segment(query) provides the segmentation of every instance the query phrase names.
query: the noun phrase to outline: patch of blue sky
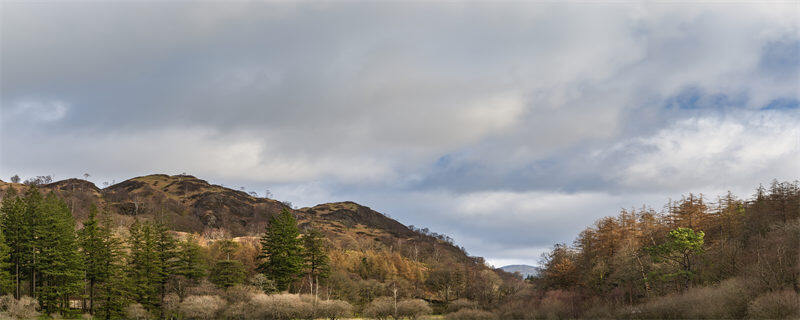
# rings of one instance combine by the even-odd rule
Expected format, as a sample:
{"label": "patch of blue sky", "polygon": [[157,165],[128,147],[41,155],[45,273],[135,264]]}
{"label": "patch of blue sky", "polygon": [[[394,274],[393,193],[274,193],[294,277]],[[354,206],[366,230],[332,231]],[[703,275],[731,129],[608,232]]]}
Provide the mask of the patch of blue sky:
{"label": "patch of blue sky", "polygon": [[760,110],[787,110],[796,109],[800,108],[800,101],[796,98],[780,98],[772,100]]}

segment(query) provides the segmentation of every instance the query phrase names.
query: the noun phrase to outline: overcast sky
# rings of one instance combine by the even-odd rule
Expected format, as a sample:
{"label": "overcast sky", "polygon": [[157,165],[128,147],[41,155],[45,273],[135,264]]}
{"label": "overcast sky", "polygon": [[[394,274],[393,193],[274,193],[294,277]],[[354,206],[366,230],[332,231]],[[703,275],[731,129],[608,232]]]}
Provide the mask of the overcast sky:
{"label": "overcast sky", "polygon": [[669,199],[694,191],[714,197],[730,190],[746,198],[760,182],[800,179],[800,4],[796,2],[701,4],[667,4],[356,2],[295,3],[207,2],[2,2],[0,45],[0,178],[53,174],[57,180],[89,174],[97,185],[152,173],[188,173],[212,182],[261,193],[269,187],[275,198],[303,206],[346,199],[361,203],[401,221],[453,236],[459,244],[497,266],[514,263],[536,264],[541,253],[558,241],[570,243],[579,231],[604,215],[615,215],[620,209],[648,205],[658,209]]}

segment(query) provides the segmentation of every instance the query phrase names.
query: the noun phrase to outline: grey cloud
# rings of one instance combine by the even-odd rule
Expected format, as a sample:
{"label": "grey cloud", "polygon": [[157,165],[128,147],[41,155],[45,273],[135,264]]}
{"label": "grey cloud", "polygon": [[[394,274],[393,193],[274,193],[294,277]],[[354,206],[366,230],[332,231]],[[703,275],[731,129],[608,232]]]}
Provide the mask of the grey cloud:
{"label": "grey cloud", "polygon": [[[774,116],[760,123],[745,121],[773,100],[798,100],[797,21],[790,5],[724,4],[393,3],[139,2],[92,3],[4,3],[0,41],[0,175],[55,173],[57,177],[77,176],[88,170],[101,181],[155,172],[187,172],[228,185],[243,185],[255,191],[273,185],[277,195],[296,202],[346,200],[365,202],[408,223],[426,224],[453,235],[482,255],[506,249],[507,257],[570,238],[575,230],[620,204],[638,205],[652,194],[675,194],[687,189],[718,190],[719,168],[742,170],[739,177],[725,181],[735,187],[796,175],[795,153],[782,144],[761,163],[750,158],[751,150],[735,139],[764,145],[758,134],[784,142],[779,133],[798,126],[792,110],[774,110]],[[521,209],[514,215],[494,207],[487,210],[504,219],[451,223],[460,203],[480,194],[508,195],[508,208],[531,201],[526,195],[604,195],[593,199],[608,205],[602,213],[564,206],[543,211]],[[665,157],[670,142],[693,147],[684,140],[705,140],[714,135],[697,120],[757,132],[753,136],[741,132],[684,150],[688,157]],[[696,173],[693,157],[711,162],[708,175]],[[546,214],[561,211],[566,228],[552,228],[557,222]],[[702,149],[721,146],[721,154],[709,155]],[[648,185],[635,175],[665,181]]]}

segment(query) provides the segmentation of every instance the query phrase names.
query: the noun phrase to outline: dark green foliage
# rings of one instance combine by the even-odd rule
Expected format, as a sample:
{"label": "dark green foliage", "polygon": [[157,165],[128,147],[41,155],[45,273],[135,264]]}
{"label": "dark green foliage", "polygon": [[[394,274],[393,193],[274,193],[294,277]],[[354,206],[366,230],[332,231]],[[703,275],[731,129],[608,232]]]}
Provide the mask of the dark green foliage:
{"label": "dark green foliage", "polygon": [[279,291],[287,290],[289,286],[303,270],[303,261],[301,241],[296,221],[292,213],[285,209],[280,214],[273,217],[270,221],[269,226],[261,240],[262,248],[261,255],[258,257],[264,261],[259,267],[259,271],[275,282]]}
{"label": "dark green foliage", "polygon": [[94,204],[90,210],[89,218],[84,222],[84,226],[79,232],[80,245],[83,263],[89,301],[89,313],[93,315],[95,303],[96,287],[99,283],[109,280],[110,272],[109,267],[112,257],[111,252],[111,248],[108,243],[110,240],[111,235],[108,229],[99,225],[97,218],[97,209]]}
{"label": "dark green foliage", "polygon": [[11,274],[9,271],[11,264],[9,261],[10,255],[10,249],[6,243],[5,238],[3,234],[2,229],[0,229],[0,295],[4,295],[13,291],[13,283]]}
{"label": "dark green foliage", "polygon": [[177,259],[175,266],[175,274],[179,275],[191,280],[196,281],[200,279],[206,275],[206,269],[205,260],[202,254],[200,246],[197,241],[193,236],[189,236],[184,240],[179,243],[178,251],[176,255]]}
{"label": "dark green foliage", "polygon": [[68,301],[70,297],[80,292],[84,276],[82,266],[82,261],[78,251],[78,243],[75,231],[75,223],[69,208],[65,202],[51,193],[44,200],[39,210],[42,214],[40,222],[37,226],[35,242],[39,253],[35,255],[35,267],[41,276],[37,279],[40,283],[37,292],[41,307],[49,313],[65,311],[68,307]]}
{"label": "dark green foliage", "polygon": [[148,222],[142,223],[137,221],[131,226],[129,242],[130,249],[129,270],[129,275],[132,287],[132,293],[135,301],[141,304],[150,311],[163,312],[163,302],[166,295],[166,285],[170,278],[174,274],[176,261],[176,241],[163,224],[156,222]]}
{"label": "dark green foliage", "polygon": [[244,283],[245,277],[245,273],[244,268],[241,262],[237,260],[218,260],[215,265],[209,277],[209,280],[216,285],[223,288],[227,288]]}

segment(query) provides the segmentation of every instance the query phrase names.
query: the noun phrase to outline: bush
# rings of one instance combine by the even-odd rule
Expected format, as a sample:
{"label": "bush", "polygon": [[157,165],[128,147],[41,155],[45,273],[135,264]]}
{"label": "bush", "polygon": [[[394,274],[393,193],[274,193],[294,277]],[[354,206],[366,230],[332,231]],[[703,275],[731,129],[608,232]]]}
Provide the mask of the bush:
{"label": "bush", "polygon": [[133,320],[143,320],[150,319],[150,314],[141,304],[137,303],[129,304],[125,309],[126,318]]}
{"label": "bush", "polygon": [[352,315],[352,306],[348,302],[340,300],[325,300],[323,301],[319,301],[316,309],[316,316],[322,317],[327,319],[334,320],[338,318],[343,318],[348,317]]}
{"label": "bush", "polygon": [[785,290],[765,293],[759,296],[749,304],[747,313],[750,318],[765,319],[779,319],[800,318],[800,296],[794,290]]}
{"label": "bush", "polygon": [[277,294],[273,295],[259,294],[252,298],[251,309],[251,314],[260,319],[267,319],[284,320],[300,318],[301,319],[308,319],[313,318],[313,309],[311,304],[302,301],[298,295],[286,294]]}
{"label": "bush", "polygon": [[468,299],[461,298],[451,302],[448,304],[446,310],[451,313],[456,312],[462,309],[477,309],[477,304],[474,302]]}
{"label": "bush", "polygon": [[450,313],[445,316],[445,319],[450,320],[493,320],[498,318],[492,313],[487,311],[475,309],[467,308],[463,308],[463,309]]}
{"label": "bush", "polygon": [[0,297],[0,310],[4,311],[0,313],[0,318],[5,318],[7,317],[21,319],[26,319],[38,317],[39,313],[35,310],[38,308],[38,302],[37,300],[27,296],[23,296],[18,300],[11,295],[8,295]]}
{"label": "bush", "polygon": [[577,317],[576,308],[578,297],[576,293],[570,291],[560,290],[553,290],[547,292],[541,302],[538,312],[540,316],[550,319],[555,318],[563,319],[564,318],[573,318]]}
{"label": "bush", "polygon": [[394,302],[392,298],[386,297],[382,297],[374,300],[365,308],[363,312],[366,317],[382,320],[388,319],[394,315]]}
{"label": "bush", "polygon": [[251,307],[248,302],[237,302],[229,304],[227,308],[222,312],[222,318],[226,319],[235,320],[256,319],[255,316],[251,312]]}
{"label": "bush", "polygon": [[218,312],[224,309],[226,302],[221,298],[217,296],[206,295],[204,296],[190,296],[180,303],[179,309],[184,316],[190,319],[215,319]]}
{"label": "bush", "polygon": [[673,294],[656,298],[646,303],[627,310],[627,317],[640,318],[683,319],[687,318],[698,319],[702,318],[711,319],[728,319],[741,318],[745,316],[747,304],[747,299],[750,295],[743,282],[738,279],[729,279],[716,286],[693,288],[681,294]]}
{"label": "bush", "polygon": [[246,303],[251,301],[252,297],[262,293],[261,289],[254,286],[237,285],[228,288],[224,293],[224,297],[229,303],[233,303],[244,302]]}
{"label": "bush", "polygon": [[418,318],[419,316],[431,314],[432,311],[427,302],[423,300],[419,299],[409,299],[397,302],[397,312],[399,317],[407,317],[413,320]]}

